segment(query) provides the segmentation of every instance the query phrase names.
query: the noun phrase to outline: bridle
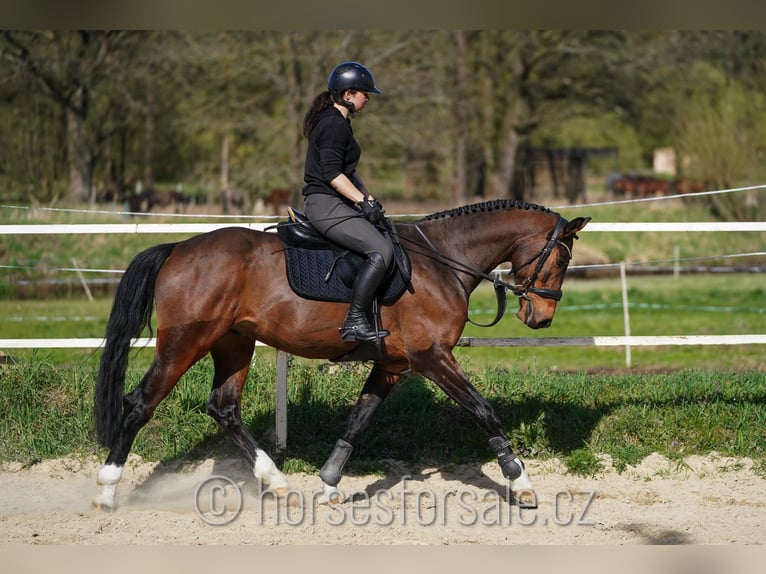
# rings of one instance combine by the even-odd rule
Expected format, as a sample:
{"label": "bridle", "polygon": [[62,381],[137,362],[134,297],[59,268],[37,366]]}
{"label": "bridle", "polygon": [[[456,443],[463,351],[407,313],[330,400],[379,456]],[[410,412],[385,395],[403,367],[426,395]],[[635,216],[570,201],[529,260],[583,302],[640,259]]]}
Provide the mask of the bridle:
{"label": "bridle", "polygon": [[542,250],[513,271],[515,273],[537,261],[534,271],[526,279],[522,285],[514,285],[500,280],[497,276],[493,277],[485,273],[472,268],[461,262],[445,256],[438,251],[417,225],[414,226],[438,258],[455,272],[459,270],[492,281],[498,302],[498,311],[494,320],[487,324],[479,324],[468,318],[469,322],[480,327],[490,327],[499,322],[505,312],[507,290],[518,298],[530,301],[529,293],[543,298],[558,301],[562,298],[562,290],[535,287],[533,286],[556,244],[560,244],[566,248],[571,258],[572,254],[568,246],[559,239],[568,221],[559,215],[555,226]]}
{"label": "bridle", "polygon": [[533,285],[551,253],[554,246],[558,243],[564,246],[569,253],[571,259],[571,251],[559,238],[567,222],[565,219],[560,216],[555,227],[542,251],[533,257],[514,271],[514,273],[537,260],[537,264],[533,272],[526,280],[522,286],[508,286],[515,296],[529,300],[527,294],[531,293],[541,297],[558,301],[562,298],[562,291],[559,289],[534,288]]}

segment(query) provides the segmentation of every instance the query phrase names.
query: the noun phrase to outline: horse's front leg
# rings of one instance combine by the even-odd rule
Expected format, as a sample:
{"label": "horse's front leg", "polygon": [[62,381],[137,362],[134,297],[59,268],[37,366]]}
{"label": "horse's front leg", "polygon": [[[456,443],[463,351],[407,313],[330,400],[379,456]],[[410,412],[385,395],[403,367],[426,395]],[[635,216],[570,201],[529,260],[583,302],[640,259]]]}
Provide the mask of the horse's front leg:
{"label": "horse's front leg", "polygon": [[317,502],[324,504],[338,502],[340,498],[340,492],[336,488],[342,477],[342,471],[352,452],[353,446],[368,427],[374,413],[402,376],[384,371],[376,365],[370,373],[355,405],[347,420],[345,433],[342,438],[337,441],[335,446],[320,472],[324,490]]}
{"label": "horse's front leg", "polygon": [[450,350],[438,346],[418,355],[412,363],[415,370],[427,377],[440,387],[446,394],[469,413],[474,420],[486,433],[489,438],[490,447],[497,456],[503,474],[511,483],[512,490],[519,492],[532,492],[533,488],[523,462],[512,450],[510,442],[503,433],[499,419],[491,405],[470,382]]}

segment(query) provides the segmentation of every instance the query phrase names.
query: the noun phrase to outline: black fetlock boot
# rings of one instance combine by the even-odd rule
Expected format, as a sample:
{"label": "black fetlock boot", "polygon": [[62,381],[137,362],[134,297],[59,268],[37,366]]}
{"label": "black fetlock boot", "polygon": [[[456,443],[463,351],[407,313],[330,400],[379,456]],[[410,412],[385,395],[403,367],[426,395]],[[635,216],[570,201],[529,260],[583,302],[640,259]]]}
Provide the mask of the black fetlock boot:
{"label": "black fetlock boot", "polygon": [[389,331],[377,328],[368,321],[367,314],[377,291],[386,273],[386,267],[382,256],[378,253],[371,253],[367,258],[363,266],[355,279],[351,295],[350,307],[340,330],[341,336],[344,341],[375,341],[389,335]]}

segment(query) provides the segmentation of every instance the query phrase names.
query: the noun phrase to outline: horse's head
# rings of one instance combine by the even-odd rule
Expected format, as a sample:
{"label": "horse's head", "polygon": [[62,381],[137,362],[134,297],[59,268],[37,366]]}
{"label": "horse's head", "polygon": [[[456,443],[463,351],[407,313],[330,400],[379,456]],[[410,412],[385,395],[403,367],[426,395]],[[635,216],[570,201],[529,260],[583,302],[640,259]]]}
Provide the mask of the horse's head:
{"label": "horse's head", "polygon": [[572,257],[573,240],[577,238],[576,234],[590,221],[590,217],[578,217],[571,222],[559,217],[555,228],[551,231],[534,235],[521,243],[515,251],[512,260],[513,271],[516,287],[514,294],[519,297],[519,310],[516,315],[527,326],[534,329],[545,328],[551,325],[557,304],[561,297],[561,288],[568,265]]}

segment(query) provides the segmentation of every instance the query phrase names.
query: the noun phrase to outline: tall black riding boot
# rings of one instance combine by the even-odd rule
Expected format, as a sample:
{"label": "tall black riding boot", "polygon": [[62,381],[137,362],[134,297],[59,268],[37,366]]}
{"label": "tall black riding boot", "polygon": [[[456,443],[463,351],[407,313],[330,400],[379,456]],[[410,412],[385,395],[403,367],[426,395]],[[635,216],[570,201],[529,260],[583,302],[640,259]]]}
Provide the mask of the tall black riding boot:
{"label": "tall black riding boot", "polygon": [[374,341],[389,335],[389,331],[377,328],[368,321],[367,314],[377,291],[386,273],[386,268],[383,258],[378,252],[370,254],[355,279],[351,295],[350,307],[340,330],[341,336],[344,341]]}

